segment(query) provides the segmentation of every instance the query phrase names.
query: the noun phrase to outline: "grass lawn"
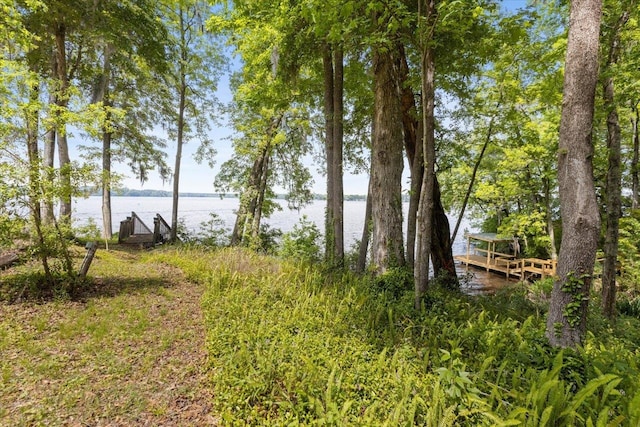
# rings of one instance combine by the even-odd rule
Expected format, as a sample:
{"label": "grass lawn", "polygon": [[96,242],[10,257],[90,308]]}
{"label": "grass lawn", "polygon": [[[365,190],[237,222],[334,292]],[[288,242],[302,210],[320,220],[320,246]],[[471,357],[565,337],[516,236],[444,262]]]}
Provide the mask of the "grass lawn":
{"label": "grass lawn", "polygon": [[[93,281],[92,288],[76,301],[63,300],[12,304],[0,303],[0,426],[39,425],[214,425],[218,422],[212,412],[212,396],[206,381],[207,369],[201,299],[204,287],[187,282],[179,269],[148,260],[145,252],[99,250],[90,271]],[[0,279],[7,279],[9,273],[5,272]]]}

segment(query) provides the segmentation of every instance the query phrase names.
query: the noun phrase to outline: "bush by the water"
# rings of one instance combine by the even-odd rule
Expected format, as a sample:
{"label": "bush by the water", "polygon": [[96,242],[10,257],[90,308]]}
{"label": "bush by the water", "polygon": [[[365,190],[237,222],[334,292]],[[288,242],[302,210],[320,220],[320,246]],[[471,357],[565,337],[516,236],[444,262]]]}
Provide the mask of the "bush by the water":
{"label": "bush by the water", "polygon": [[526,292],[480,301],[442,290],[431,296],[428,311],[413,311],[411,292],[402,293],[395,276],[393,294],[379,291],[368,279],[347,275],[331,280],[312,267],[296,265],[242,250],[225,250],[210,254],[191,252],[179,256],[166,254],[157,256],[182,268],[190,279],[207,285],[203,304],[207,327],[207,343],[216,407],[225,425],[471,425],[581,426],[640,425],[640,335],[627,333],[640,328],[639,320],[621,315],[614,329],[598,318],[582,349],[559,351],[548,346],[544,333],[544,320],[539,306],[524,299]]}

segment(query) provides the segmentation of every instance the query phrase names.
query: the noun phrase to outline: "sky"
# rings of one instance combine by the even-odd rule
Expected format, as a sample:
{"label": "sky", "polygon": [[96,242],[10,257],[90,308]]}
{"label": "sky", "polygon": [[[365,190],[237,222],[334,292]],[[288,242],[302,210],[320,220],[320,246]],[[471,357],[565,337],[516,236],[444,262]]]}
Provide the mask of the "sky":
{"label": "sky", "polygon": [[[223,126],[213,127],[210,135],[215,142],[216,156],[216,162],[212,170],[207,163],[198,164],[194,159],[194,154],[198,146],[197,142],[187,143],[183,148],[180,179],[180,192],[211,193],[216,192],[213,183],[222,163],[231,158],[233,152],[229,138],[233,130],[225,126],[223,121]],[[156,171],[150,172],[148,181],[142,183],[134,177],[125,165],[113,165],[114,171],[124,175],[123,186],[132,189],[147,189],[171,191],[174,184],[170,181],[163,182]],[[364,174],[354,175],[347,171],[344,176],[344,194],[367,194],[368,176]],[[312,192],[325,195],[326,189],[325,178],[318,172],[318,168],[310,158],[308,164],[312,173],[314,181]],[[223,102],[229,102],[232,98],[229,82],[229,75],[224,75],[219,83],[217,94],[218,99]],[[508,11],[514,11],[526,6],[527,0],[503,0],[501,3],[503,8]],[[169,140],[167,148],[167,162],[173,171],[175,159],[176,143]],[[403,185],[408,186],[408,169],[405,164]],[[285,192],[281,188],[275,192]]]}

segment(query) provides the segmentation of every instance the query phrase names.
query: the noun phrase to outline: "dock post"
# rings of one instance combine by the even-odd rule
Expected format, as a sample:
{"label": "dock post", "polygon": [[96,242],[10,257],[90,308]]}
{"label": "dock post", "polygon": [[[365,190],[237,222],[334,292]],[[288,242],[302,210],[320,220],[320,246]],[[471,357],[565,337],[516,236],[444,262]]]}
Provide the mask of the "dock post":
{"label": "dock post", "polygon": [[86,245],[87,253],[84,258],[79,272],[79,277],[83,279],[85,278],[90,266],[98,247],[97,242],[88,242]]}

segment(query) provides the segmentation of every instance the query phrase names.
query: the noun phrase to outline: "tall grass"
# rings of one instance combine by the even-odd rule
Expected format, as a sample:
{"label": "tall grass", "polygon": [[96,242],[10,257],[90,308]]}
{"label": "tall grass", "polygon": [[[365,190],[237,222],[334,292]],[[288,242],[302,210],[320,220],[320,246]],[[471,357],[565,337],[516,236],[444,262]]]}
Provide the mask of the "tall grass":
{"label": "tall grass", "polygon": [[[207,285],[203,303],[207,328],[207,342],[216,407],[225,425],[424,425],[428,426],[471,425],[581,426],[640,425],[640,377],[638,340],[612,328],[601,328],[597,335],[591,334],[580,351],[558,351],[546,345],[542,308],[526,301],[522,292],[479,302],[458,294],[439,291],[431,294],[427,310],[413,311],[410,293],[395,298],[374,291],[371,281],[348,274],[332,279],[317,268],[293,264],[246,251],[229,249],[210,253],[191,251],[153,255],[164,261],[181,267],[189,279]],[[636,320],[623,318],[629,328],[639,328]]]}

